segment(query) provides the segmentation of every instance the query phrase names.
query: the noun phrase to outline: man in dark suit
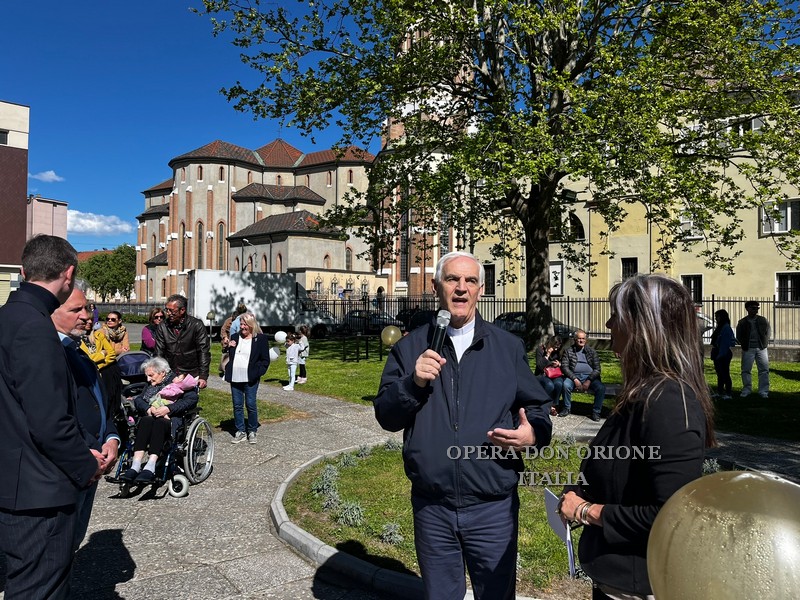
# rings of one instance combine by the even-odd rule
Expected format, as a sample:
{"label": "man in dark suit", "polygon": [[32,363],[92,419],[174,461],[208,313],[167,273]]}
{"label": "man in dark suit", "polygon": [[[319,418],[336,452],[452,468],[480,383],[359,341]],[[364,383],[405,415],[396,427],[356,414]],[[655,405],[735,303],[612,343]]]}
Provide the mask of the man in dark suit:
{"label": "man in dark suit", "polygon": [[22,255],[22,274],[25,280],[0,310],[0,466],[0,550],[6,554],[7,575],[5,600],[60,599],[68,597],[75,521],[75,508],[79,492],[101,477],[104,457],[100,452],[88,448],[77,423],[74,391],[62,346],[49,315],[72,293],[78,254],[65,239],[41,235],[28,240]]}
{"label": "man in dark suit", "polygon": [[[76,286],[70,296],[52,315],[52,319],[64,347],[69,368],[77,389],[77,417],[82,429],[87,446],[101,452],[104,458],[104,472],[109,472],[113,467],[118,454],[120,440],[114,420],[115,405],[107,395],[96,366],[89,356],[79,348],[81,336],[85,334],[85,323],[93,318],[87,307],[85,293]],[[74,537],[74,549],[78,549],[87,531],[97,486],[96,482],[80,492],[76,508],[77,518]],[[117,405],[121,399],[116,398]]]}

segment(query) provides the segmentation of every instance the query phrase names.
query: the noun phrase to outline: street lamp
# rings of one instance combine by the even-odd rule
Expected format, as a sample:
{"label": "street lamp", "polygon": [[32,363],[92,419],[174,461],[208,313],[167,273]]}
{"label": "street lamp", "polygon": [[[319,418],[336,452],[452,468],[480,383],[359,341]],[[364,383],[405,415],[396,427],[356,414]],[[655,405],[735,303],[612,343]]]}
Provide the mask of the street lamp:
{"label": "street lamp", "polygon": [[215,322],[216,316],[215,312],[212,310],[207,313],[206,318],[208,320],[209,324],[208,323],[209,331],[209,341],[212,337],[212,331],[213,323]]}
{"label": "street lamp", "polygon": [[252,247],[254,247],[254,245],[246,238],[242,238],[241,253],[241,270],[243,273],[246,269],[246,265],[244,262],[244,245],[246,244]]}

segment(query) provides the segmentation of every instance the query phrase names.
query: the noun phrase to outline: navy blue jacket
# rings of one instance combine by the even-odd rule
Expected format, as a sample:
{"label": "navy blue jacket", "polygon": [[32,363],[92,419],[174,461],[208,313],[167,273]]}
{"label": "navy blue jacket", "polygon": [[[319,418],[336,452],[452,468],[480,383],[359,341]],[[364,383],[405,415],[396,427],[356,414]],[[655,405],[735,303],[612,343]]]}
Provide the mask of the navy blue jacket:
{"label": "navy blue jacket", "polygon": [[430,325],[416,329],[397,343],[388,357],[374,405],[377,420],[384,429],[392,431],[404,430],[404,462],[406,474],[412,484],[412,494],[455,507],[462,507],[508,496],[516,487],[523,464],[522,459],[503,450],[503,457],[464,459],[465,447],[492,447],[486,434],[493,428],[516,428],[519,409],[524,407],[535,434],[537,448],[550,443],[552,427],[549,415],[551,400],[532,373],[520,339],[486,322],[477,313],[473,342],[458,362],[450,338],[446,339],[442,354],[447,361],[437,379],[422,389],[412,381],[416,360],[429,346],[434,327]]}
{"label": "navy blue jacket", "polygon": [[[110,439],[120,440],[114,418],[116,410],[120,403],[120,398],[113,399],[107,397],[107,391],[101,379],[96,365],[87,354],[77,346],[65,348],[68,365],[77,388],[77,398],[76,403],[77,417],[82,429],[87,446],[101,452],[104,443]],[[101,403],[105,420],[101,417]],[[96,391],[100,394],[99,398],[95,395]]]}
{"label": "navy blue jacket", "polygon": [[[270,364],[269,347],[269,337],[265,334],[257,334],[253,336],[248,366],[248,384],[257,383],[266,372]],[[230,359],[226,365],[224,378],[226,382],[231,382],[232,374],[232,369],[237,345],[240,337],[238,333],[231,336],[231,341],[236,343],[228,346],[227,351]]]}
{"label": "navy blue jacket", "polygon": [[51,319],[51,314],[59,305],[57,298],[42,286],[23,282],[19,289],[11,294],[6,305],[0,309],[0,444],[0,508],[19,511],[64,506],[76,503],[79,489],[89,486],[98,466],[84,439],[76,417],[76,389],[68,368],[64,349]]}

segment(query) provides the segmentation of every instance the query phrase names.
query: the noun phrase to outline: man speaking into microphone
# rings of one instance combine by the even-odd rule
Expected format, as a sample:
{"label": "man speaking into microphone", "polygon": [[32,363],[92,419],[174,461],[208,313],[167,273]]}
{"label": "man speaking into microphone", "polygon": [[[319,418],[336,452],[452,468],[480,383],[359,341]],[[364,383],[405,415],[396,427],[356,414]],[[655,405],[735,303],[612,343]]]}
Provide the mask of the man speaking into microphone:
{"label": "man speaking into microphone", "polygon": [[[552,428],[549,413],[550,400],[529,367],[523,345],[517,337],[483,321],[476,307],[484,287],[485,270],[474,256],[465,252],[452,252],[439,259],[432,284],[442,307],[436,322],[415,330],[395,344],[385,366],[374,405],[377,420],[386,431],[404,430],[404,467],[412,486],[411,498],[414,517],[416,551],[428,600],[463,600],[466,590],[464,564],[469,572],[475,600],[514,599],[515,591],[519,502],[516,488],[523,462],[514,450],[549,444]],[[475,448],[497,446],[507,450],[502,452],[474,452],[451,459],[453,446]],[[438,345],[442,327],[446,327],[443,343]]]}

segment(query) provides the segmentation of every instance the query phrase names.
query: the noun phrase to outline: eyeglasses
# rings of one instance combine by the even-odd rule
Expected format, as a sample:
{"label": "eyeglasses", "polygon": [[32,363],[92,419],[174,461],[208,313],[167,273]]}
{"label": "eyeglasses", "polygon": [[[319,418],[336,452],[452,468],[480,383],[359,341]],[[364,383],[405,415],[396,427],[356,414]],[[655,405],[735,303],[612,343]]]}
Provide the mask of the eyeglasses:
{"label": "eyeglasses", "polygon": [[113,318],[108,318],[107,317],[106,322],[117,322],[117,319]]}
{"label": "eyeglasses", "polygon": [[178,313],[183,309],[180,307],[179,307],[172,309],[168,307],[166,308],[165,309],[165,313],[169,314],[173,314]]}
{"label": "eyeglasses", "polygon": [[153,320],[160,320],[164,319],[164,315],[154,315],[153,318]]}

